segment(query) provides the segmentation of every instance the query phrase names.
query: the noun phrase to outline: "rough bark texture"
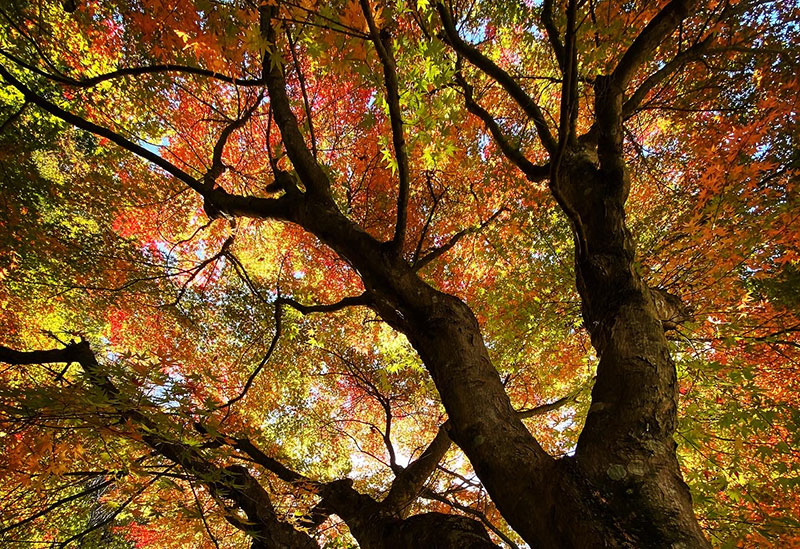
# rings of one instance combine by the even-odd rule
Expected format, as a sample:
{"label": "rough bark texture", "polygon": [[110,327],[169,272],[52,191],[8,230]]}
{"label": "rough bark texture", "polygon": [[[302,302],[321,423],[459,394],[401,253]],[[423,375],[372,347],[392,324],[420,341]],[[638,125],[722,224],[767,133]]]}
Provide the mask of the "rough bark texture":
{"label": "rough bark texture", "polygon": [[600,360],[590,409],[576,452],[577,466],[611,509],[619,524],[638,546],[666,547],[673,546],[703,546],[707,544],[694,517],[688,488],[682,480],[675,452],[676,445],[672,437],[675,429],[677,396],[676,376],[653,295],[637,272],[633,240],[625,224],[624,201],[628,190],[624,173],[615,164],[609,172],[596,168],[586,153],[574,155],[568,167],[567,198],[580,220],[584,241],[577,245],[576,264],[577,285],[582,298],[584,320]]}

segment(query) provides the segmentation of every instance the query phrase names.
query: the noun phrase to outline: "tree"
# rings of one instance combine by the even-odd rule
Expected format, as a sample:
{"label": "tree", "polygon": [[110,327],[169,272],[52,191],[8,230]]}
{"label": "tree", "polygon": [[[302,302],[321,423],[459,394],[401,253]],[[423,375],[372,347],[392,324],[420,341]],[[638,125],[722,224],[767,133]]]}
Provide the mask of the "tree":
{"label": "tree", "polygon": [[[780,1],[488,3],[192,1],[12,3],[2,14],[4,134],[4,268],[3,425],[9,518],[0,529],[10,542],[20,531],[65,543],[101,536],[104,544],[307,546],[346,544],[342,522],[361,547],[487,547],[524,542],[536,547],[707,547],[710,543],[698,522],[676,448],[680,392],[686,393],[685,464],[716,540],[794,539],[797,473],[797,260],[796,45],[798,6]],[[746,516],[749,528],[713,530],[722,520],[714,493],[748,499],[728,517]],[[758,456],[768,459],[774,483],[749,486]],[[737,487],[714,483],[737,467]],[[41,524],[46,516],[61,516],[51,529]]]}

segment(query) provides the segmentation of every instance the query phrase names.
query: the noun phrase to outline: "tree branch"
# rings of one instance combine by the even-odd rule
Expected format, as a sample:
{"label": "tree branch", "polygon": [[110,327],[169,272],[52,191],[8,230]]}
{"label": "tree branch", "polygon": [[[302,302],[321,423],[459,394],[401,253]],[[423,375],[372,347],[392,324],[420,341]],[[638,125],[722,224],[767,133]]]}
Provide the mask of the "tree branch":
{"label": "tree branch", "polygon": [[395,250],[401,251],[404,243],[407,223],[407,211],[410,188],[409,177],[409,166],[400,105],[399,88],[396,64],[392,50],[392,39],[388,29],[378,29],[374,20],[372,9],[368,0],[359,0],[369,29],[371,38],[383,67],[384,83],[387,93],[387,102],[389,110],[393,144],[398,171],[399,187],[397,202],[397,218],[392,244]]}
{"label": "tree branch", "polygon": [[514,99],[533,122],[544,148],[552,154],[556,149],[556,143],[550,131],[542,111],[533,99],[522,88],[514,78],[476,48],[463,40],[459,35],[453,21],[451,13],[440,1],[436,6],[442,22],[444,31],[443,39],[458,53],[468,60],[477,68],[497,82]]}
{"label": "tree branch", "polygon": [[558,30],[553,20],[553,0],[544,0],[542,4],[542,21],[559,67],[563,76],[565,73],[565,53],[564,46],[561,42]]}
{"label": "tree branch", "polygon": [[440,495],[429,489],[425,489],[422,493],[422,497],[444,503],[453,508],[478,518],[485,526],[491,530],[512,549],[519,549],[519,547],[504,533],[492,523],[484,513],[478,510],[453,501],[444,496]]}
{"label": "tree branch", "polygon": [[[307,146],[298,125],[297,119],[291,109],[290,103],[286,90],[286,84],[282,65],[269,55],[269,50],[264,56],[262,62],[263,78],[268,88],[271,105],[275,121],[280,131],[287,154],[299,177],[309,191],[322,195],[327,197],[329,191],[330,181]],[[276,8],[264,5],[259,8],[260,18],[260,32],[272,49],[277,48],[275,33],[271,19],[274,15]]]}
{"label": "tree branch", "polygon": [[296,197],[287,195],[276,199],[233,195],[220,188],[209,189],[205,187],[204,183],[162,157],[115,132],[64,110],[36,93],[8,72],[4,67],[0,64],[0,76],[23,94],[26,100],[58,118],[76,127],[105,138],[121,147],[154,164],[184,183],[203,197],[205,209],[212,219],[221,213],[251,217],[290,220],[291,213],[297,204]]}
{"label": "tree branch", "polygon": [[519,148],[512,145],[497,122],[474,98],[472,86],[466,82],[459,68],[457,68],[455,77],[458,85],[462,88],[467,110],[482,120],[485,126],[504,155],[516,166],[520,169],[530,182],[539,182],[545,180],[550,176],[550,166],[538,166],[529,161]]}
{"label": "tree branch", "polygon": [[565,38],[566,42],[564,54],[564,77],[562,85],[560,119],[558,133],[558,150],[557,157],[552,163],[557,168],[569,141],[574,138],[574,128],[578,108],[577,101],[577,86],[578,66],[576,21],[577,15],[577,0],[569,0],[567,10],[567,25]]}
{"label": "tree branch", "polygon": [[23,104],[6,119],[0,126],[0,135],[17,120],[24,112],[29,103],[25,100]]}
{"label": "tree branch", "polygon": [[221,81],[243,87],[259,86],[264,84],[263,80],[257,79],[236,78],[206,69],[177,64],[157,64],[139,67],[131,67],[123,68],[80,80],[63,75],[49,73],[40,69],[34,65],[28,63],[6,51],[0,49],[0,54],[16,64],[49,80],[73,87],[88,88],[93,87],[103,82],[122,77],[175,72],[212,78]]}
{"label": "tree branch", "polygon": [[395,478],[392,483],[389,492],[382,502],[382,505],[402,513],[420,495],[425,484],[449,449],[452,443],[447,432],[449,424],[445,423],[440,427],[435,436],[420,456],[406,467],[395,470]]}
{"label": "tree branch", "polygon": [[250,524],[244,529],[266,549],[286,546],[312,549],[318,546],[309,536],[278,520],[267,492],[245,468],[238,466],[219,467],[208,460],[198,448],[163,437],[158,424],[129,404],[111,380],[102,371],[87,341],[69,344],[63,349],[44,351],[18,352],[0,345],[0,361],[16,364],[63,362],[78,362],[82,367],[91,385],[98,389],[109,402],[119,410],[124,419],[134,424],[142,437],[142,441],[166,458],[182,467],[202,481],[215,496],[232,500],[245,514]]}
{"label": "tree branch", "polygon": [[685,50],[679,53],[668,63],[645,79],[623,104],[622,111],[623,119],[630,118],[650,91],[674,72],[687,63],[699,59],[708,51],[709,47],[713,41],[714,35],[712,34]]}
{"label": "tree branch", "polygon": [[34,92],[0,65],[0,76],[24,95],[25,100],[37,106],[56,117],[74,126],[103,137],[158,166],[185,183],[191,188],[201,194],[203,190],[202,185],[197,179],[165,159],[109,129],[100,126],[66,111]]}
{"label": "tree branch", "polygon": [[[58,500],[54,502],[44,509],[26,518],[15,523],[0,529],[0,535],[10,531],[25,525],[49,513],[59,507],[70,502],[103,489],[114,483],[114,479],[101,482],[84,490]],[[119,478],[122,474],[118,473],[115,478]]]}
{"label": "tree branch", "polygon": [[254,112],[259,106],[263,97],[263,90],[251,107],[246,108],[243,114],[225,126],[222,131],[215,145],[212,155],[212,164],[203,176],[203,183],[205,187],[209,189],[213,188],[217,180],[225,171],[226,167],[222,160],[222,158],[226,144],[233,132],[242,127],[250,118]]}
{"label": "tree branch", "polygon": [[176,306],[183,297],[192,281],[196,278],[203,269],[210,264],[215,262],[223,256],[227,255],[228,251],[234,240],[234,236],[229,236],[224,242],[219,252],[204,260],[195,267],[191,269],[191,273],[188,279],[183,284],[175,300],[167,306]]}
{"label": "tree branch", "polygon": [[286,32],[287,40],[300,87],[308,126],[311,144],[311,152],[315,159],[317,158],[317,150],[316,137],[312,117],[310,102],[308,96],[305,77],[301,69],[300,63],[295,48],[295,44],[290,31],[287,27]]}
{"label": "tree branch", "polygon": [[431,251],[416,262],[413,266],[414,270],[419,270],[451,249],[466,235],[479,232],[490,224],[501,214],[507,210],[504,206],[492,214],[486,221],[482,222],[479,226],[466,228],[454,234],[447,243]]}
{"label": "tree branch", "polygon": [[698,5],[699,0],[671,0],[644,28],[624,54],[616,67],[611,74],[614,84],[623,91],[637,69],[650,58],[650,55],[666,37],[673,32],[680,22],[689,16],[691,11]]}
{"label": "tree branch", "polygon": [[338,311],[351,306],[367,306],[372,302],[369,296],[366,292],[358,296],[354,296],[346,297],[337,302],[329,304],[324,304],[306,305],[298,302],[292,298],[284,297],[277,298],[276,302],[287,305],[295,309],[304,315],[315,313],[325,313]]}
{"label": "tree branch", "polygon": [[281,333],[282,308],[280,302],[276,300],[275,306],[274,319],[275,326],[274,330],[274,334],[267,351],[262,359],[247,379],[240,393],[236,396],[230,399],[224,404],[214,410],[228,408],[235,403],[244,398],[252,385],[255,379],[269,360],[277,346]]}
{"label": "tree branch", "polygon": [[564,396],[552,402],[543,404],[527,410],[518,410],[518,414],[520,418],[526,419],[540,416],[560,408],[570,402],[575,402],[578,396],[585,388],[585,384],[572,393]]}

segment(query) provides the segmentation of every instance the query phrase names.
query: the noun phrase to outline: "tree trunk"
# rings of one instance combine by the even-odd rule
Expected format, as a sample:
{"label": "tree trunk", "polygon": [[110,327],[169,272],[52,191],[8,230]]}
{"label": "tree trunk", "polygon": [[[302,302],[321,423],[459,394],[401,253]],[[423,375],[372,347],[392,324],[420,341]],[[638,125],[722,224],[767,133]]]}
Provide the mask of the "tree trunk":
{"label": "tree trunk", "polygon": [[592,393],[592,403],[576,449],[576,466],[604,501],[622,529],[641,547],[708,547],[693,513],[690,493],[680,474],[673,437],[677,415],[677,384],[675,367],[671,358],[654,297],[637,270],[634,241],[626,225],[624,205],[628,192],[628,181],[621,163],[598,168],[590,151],[578,150],[568,158],[564,181],[558,182],[575,217],[577,287],[582,299],[583,318],[599,358],[597,380]]}
{"label": "tree trunk", "polygon": [[[632,243],[624,224],[624,210],[608,201],[604,208],[589,207],[587,200],[586,232],[591,234],[591,254],[577,261],[578,284],[584,303],[584,315],[601,362],[587,427],[579,442],[576,458],[554,459],[541,448],[519,419],[491,362],[477,322],[469,307],[457,298],[439,292],[420,279],[406,263],[350,223],[333,205],[301,213],[300,223],[331,246],[357,269],[382,318],[407,336],[433,378],[451,422],[450,437],[462,448],[505,519],[527,542],[537,547],[652,547],[684,542],[686,547],[708,546],[693,516],[689,494],[679,472],[672,438],[675,422],[675,374],[660,321],[647,288],[634,269]],[[583,161],[575,163],[582,169],[597,169]]]}

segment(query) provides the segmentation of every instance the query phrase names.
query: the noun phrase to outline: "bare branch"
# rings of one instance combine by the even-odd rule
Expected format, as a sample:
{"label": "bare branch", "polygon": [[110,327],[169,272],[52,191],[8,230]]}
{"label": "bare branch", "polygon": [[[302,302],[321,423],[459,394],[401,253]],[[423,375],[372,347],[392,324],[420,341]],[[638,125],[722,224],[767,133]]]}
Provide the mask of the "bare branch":
{"label": "bare branch", "polygon": [[216,538],[213,534],[207,521],[204,509],[198,496],[193,483],[190,481],[189,483],[195,502],[197,509],[205,529],[210,539],[214,545],[216,549],[220,549],[219,543]]}
{"label": "bare branch", "polygon": [[212,256],[204,260],[191,270],[191,274],[187,280],[183,284],[175,300],[166,306],[176,306],[181,300],[191,283],[207,265],[215,262],[228,253],[228,250],[233,243],[234,237],[230,235],[224,242],[220,251]]}
{"label": "bare branch", "polygon": [[300,87],[303,100],[310,137],[312,154],[316,159],[317,155],[317,150],[316,137],[314,128],[310,103],[308,96],[305,77],[301,68],[297,54],[295,50],[295,43],[290,31],[287,27],[286,34],[287,40]]}
{"label": "bare branch", "polygon": [[558,409],[570,402],[575,402],[580,394],[586,388],[582,386],[573,393],[560,398],[552,402],[543,404],[530,409],[517,411],[519,417],[525,419],[537,417]]}
{"label": "bare branch", "polygon": [[369,296],[366,292],[358,296],[346,297],[336,303],[308,305],[302,304],[291,298],[285,297],[280,297],[275,301],[281,304],[285,304],[295,309],[304,315],[314,313],[325,313],[338,311],[351,306],[367,306],[372,302]]}
{"label": "bare branch", "polygon": [[414,270],[419,270],[451,249],[466,235],[479,232],[494,221],[500,214],[508,210],[504,207],[495,212],[485,221],[478,226],[466,228],[454,234],[449,241],[440,247],[433,250],[428,253],[416,262],[413,266]]}

